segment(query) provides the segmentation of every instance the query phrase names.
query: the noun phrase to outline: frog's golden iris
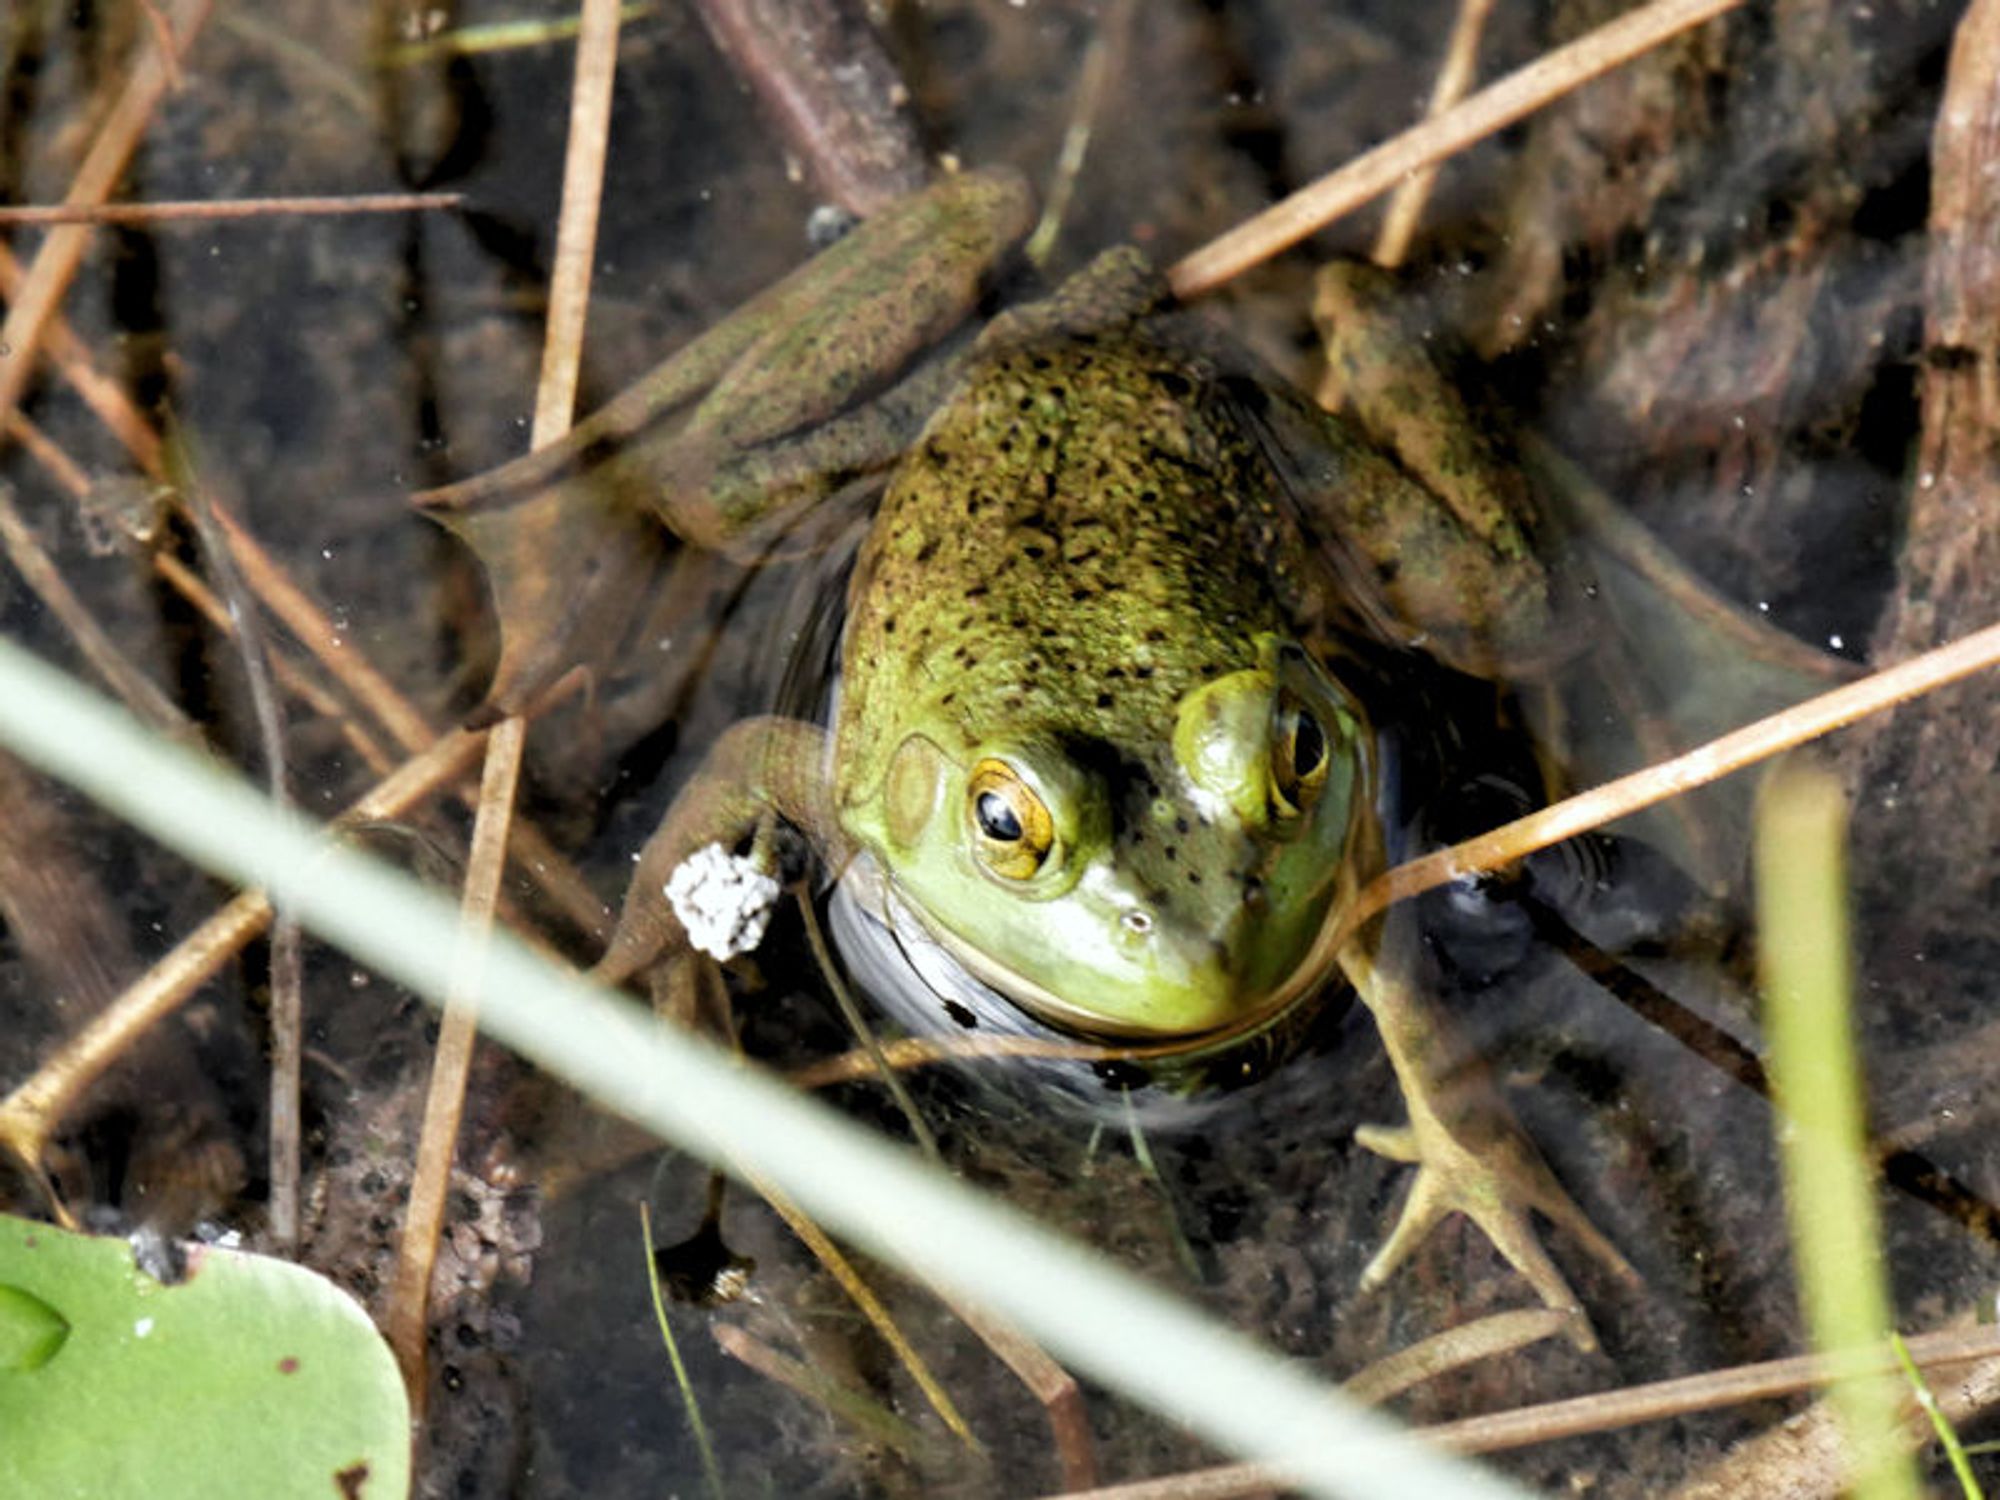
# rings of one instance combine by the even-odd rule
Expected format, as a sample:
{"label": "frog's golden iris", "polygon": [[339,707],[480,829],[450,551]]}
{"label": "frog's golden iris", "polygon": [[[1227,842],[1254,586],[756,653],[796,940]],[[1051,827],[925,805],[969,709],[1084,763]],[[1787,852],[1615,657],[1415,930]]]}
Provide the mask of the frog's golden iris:
{"label": "frog's golden iris", "polygon": [[1280,699],[1277,730],[1273,737],[1270,763],[1272,795],[1276,812],[1282,817],[1296,817],[1311,807],[1327,782],[1329,750],[1324,729],[1310,710],[1289,692]]}
{"label": "frog's golden iris", "polygon": [[979,858],[986,869],[1008,882],[1029,880],[1041,869],[1055,845],[1054,820],[1040,796],[1004,761],[987,757],[976,766],[968,783],[967,810]]}

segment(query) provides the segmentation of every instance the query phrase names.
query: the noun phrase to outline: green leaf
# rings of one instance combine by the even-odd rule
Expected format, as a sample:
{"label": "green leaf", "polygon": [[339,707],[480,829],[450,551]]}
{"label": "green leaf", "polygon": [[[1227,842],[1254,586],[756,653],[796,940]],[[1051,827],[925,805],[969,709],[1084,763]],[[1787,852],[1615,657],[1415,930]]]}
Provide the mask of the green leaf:
{"label": "green leaf", "polygon": [[409,1486],[409,1413],[394,1360],[361,1307],[327,1280],[290,1263],[209,1247],[191,1249],[185,1281],[165,1286],[137,1268],[126,1241],[73,1234],[27,1220],[0,1215],[0,1495],[360,1496],[372,1500],[401,1500]]}

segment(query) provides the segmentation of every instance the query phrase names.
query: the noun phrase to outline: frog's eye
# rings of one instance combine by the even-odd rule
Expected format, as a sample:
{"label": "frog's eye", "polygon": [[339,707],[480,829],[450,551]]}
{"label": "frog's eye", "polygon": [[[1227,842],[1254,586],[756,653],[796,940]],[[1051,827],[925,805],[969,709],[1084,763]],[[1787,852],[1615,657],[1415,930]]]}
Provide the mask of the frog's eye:
{"label": "frog's eye", "polygon": [[1270,753],[1271,790],[1276,808],[1281,816],[1297,816],[1311,807],[1326,782],[1331,751],[1325,730],[1313,712],[1288,692],[1279,698]]}
{"label": "frog's eye", "polygon": [[1054,845],[1054,821],[1044,801],[1008,764],[990,757],[976,764],[968,785],[967,811],[975,836],[975,846],[982,863],[995,874],[1011,881],[1025,881],[1037,873]]}

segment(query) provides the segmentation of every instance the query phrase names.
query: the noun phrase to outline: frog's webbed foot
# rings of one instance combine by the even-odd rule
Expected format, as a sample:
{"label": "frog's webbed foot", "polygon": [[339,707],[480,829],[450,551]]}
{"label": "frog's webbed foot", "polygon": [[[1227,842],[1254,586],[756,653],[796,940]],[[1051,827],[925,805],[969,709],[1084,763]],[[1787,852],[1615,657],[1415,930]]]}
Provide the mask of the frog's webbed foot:
{"label": "frog's webbed foot", "polygon": [[1437,1225],[1454,1213],[1464,1213],[1523,1276],[1546,1306],[1571,1318],[1571,1339],[1583,1350],[1596,1348],[1587,1313],[1562,1273],[1548,1255],[1529,1217],[1536,1210],[1577,1239],[1590,1253],[1622,1279],[1637,1284],[1636,1272],[1562,1189],[1528,1143],[1512,1127],[1472,1147],[1426,1112],[1412,1115],[1425,1126],[1363,1126],[1355,1132],[1358,1144],[1389,1159],[1415,1164],[1419,1169],[1394,1230],[1364,1271],[1360,1284],[1363,1292],[1379,1289]]}
{"label": "frog's webbed foot", "polygon": [[1571,1318],[1571,1341],[1587,1352],[1597,1343],[1581,1301],[1546,1251],[1530,1217],[1536,1211],[1572,1236],[1596,1259],[1627,1285],[1639,1286],[1638,1274],[1562,1188],[1505,1106],[1484,1070],[1453,1057],[1442,1020],[1411,986],[1389,976],[1369,958],[1350,947],[1341,964],[1376,1019],[1410,1113],[1406,1126],[1360,1126],[1355,1138],[1366,1150],[1419,1168],[1393,1232],[1362,1273],[1362,1291],[1379,1289],[1437,1225],[1454,1213],[1464,1213],[1523,1276],[1546,1306]]}

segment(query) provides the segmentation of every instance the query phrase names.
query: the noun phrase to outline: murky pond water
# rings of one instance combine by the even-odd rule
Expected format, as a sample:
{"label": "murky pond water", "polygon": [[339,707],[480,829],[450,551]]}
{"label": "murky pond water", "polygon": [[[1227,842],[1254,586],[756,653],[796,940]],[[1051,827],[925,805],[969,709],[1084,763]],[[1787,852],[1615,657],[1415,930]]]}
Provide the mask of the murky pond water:
{"label": "murky pond water", "polygon": [[[1992,332],[1927,347],[1923,324],[1936,121],[1957,8],[1907,3],[1751,9],[1449,165],[1413,249],[1408,294],[1497,416],[1562,448],[1739,608],[1847,661],[1880,661],[1993,619],[1992,506],[1975,485],[1992,413],[1951,407],[1944,382],[1992,357]],[[465,194],[459,211],[134,227],[101,232],[64,307],[78,338],[145,409],[164,399],[198,444],[204,480],[333,620],[341,651],[367,659],[441,727],[476,708],[498,646],[478,564],[406,496],[487,469],[525,448],[559,187],[571,56],[565,44],[384,65],[384,50],[416,31],[517,18],[515,9],[281,2],[214,16],[126,179],[134,200],[431,189]],[[1782,1355],[1801,1348],[1768,1107],[1699,1038],[1756,1042],[1739,802],[1545,873],[1557,906],[1620,961],[1579,957],[1510,886],[1423,899],[1403,920],[1441,996],[1562,1182],[1644,1278],[1628,1287],[1557,1230],[1547,1240],[1603,1339],[1592,1355],[1555,1341],[1421,1385],[1397,1409],[1423,1422]],[[1403,1101],[1365,1011],[1330,1003],[1285,1065],[1182,1119],[1056,1105],[1031,1069],[916,1069],[908,1087],[953,1168],[1337,1379],[1440,1328],[1535,1299],[1477,1232],[1450,1223],[1378,1294],[1356,1293],[1409,1174],[1355,1145],[1358,1124],[1402,1119]],[[695,1237],[710,1197],[704,1170],[643,1143],[496,1052],[475,1072],[427,1420],[427,1493],[694,1494],[704,1481],[650,1312],[636,1202],[649,1202],[660,1246]],[[1996,1248],[1969,1218],[2000,1188],[1991,1148],[1995,686],[1979,679],[1835,745],[1855,797],[1860,1007],[1878,1136],[1899,1152],[1882,1197],[1891,1278],[1905,1328],[1941,1327],[1990,1295]],[[1123,42],[1048,279],[1128,239],[1165,263],[1418,115],[1452,7],[1151,4]],[[868,1274],[976,1432],[983,1457],[961,1446],[787,1227],[752,1194],[721,1199],[721,1240],[755,1262],[746,1299],[672,1313],[730,1493],[1046,1493],[1063,1482],[1040,1407],[949,1308],[880,1267]],[[690,12],[671,4],[634,18],[623,37],[580,405],[590,408],[803,259],[813,202]],[[525,814],[615,903],[636,850],[708,745],[736,719],[815,697],[793,643],[824,640],[858,512],[817,523],[832,543],[754,573],[687,555],[666,560],[649,655],[627,657],[535,732]],[[70,1200],[185,1232],[197,1219],[259,1232],[263,1198],[263,956],[254,949],[80,1107],[52,1165]],[[70,850],[63,932],[31,894],[0,893],[0,1075],[12,1085],[86,1012],[198,924],[223,893],[48,785],[0,778],[0,876],[17,883],[36,846]],[[378,1307],[385,1296],[431,1034],[426,1010],[326,950],[308,950],[304,1258]],[[107,550],[94,506],[133,494],[134,462],[69,386],[42,376],[22,409],[83,471],[84,502],[23,442],[0,448],[0,480],[92,614],[233,760],[262,769],[238,657],[162,579],[156,556],[200,562],[191,528]],[[1049,177],[1099,6],[945,3],[894,6],[889,33],[933,147]],[[0,19],[0,200],[56,202],[148,23],[136,6],[22,3]],[[1778,1402],[1521,1450],[1497,1462],[1534,1488],[1616,1496],[1664,1493],[1793,1408]],[[784,1068],[851,1047],[795,915],[731,982],[745,1050]],[[1506,818],[1540,772],[1525,734],[1495,732],[1439,707],[1418,732],[1436,838]],[[1265,362],[1310,385],[1313,263],[1372,243],[1365,213],[1211,299],[1208,313]],[[1687,700],[1705,733],[1749,702],[1645,654],[1633,680],[1552,717],[1527,684],[1505,710],[1583,743],[1649,693]],[[285,748],[299,801],[330,814],[369,776],[331,706],[292,701]],[[908,1427],[868,1434],[724,1353],[711,1333],[727,1324],[864,1392]],[[1211,1457],[1170,1425],[1091,1390],[1097,1463],[1106,1479],[1170,1472]],[[1491,79],[1579,27],[1582,3],[1496,16],[1479,71]],[[466,837],[455,807],[374,834],[383,853],[449,879]],[[53,615],[9,572],[0,583],[0,629],[74,663]],[[826,1091],[861,1118],[907,1133],[883,1090],[868,1081]],[[1659,1026],[1624,1002],[1651,992],[1700,1022]],[[551,939],[587,963],[595,945],[549,918]],[[25,1180],[0,1176],[9,1206],[35,1207]]]}

